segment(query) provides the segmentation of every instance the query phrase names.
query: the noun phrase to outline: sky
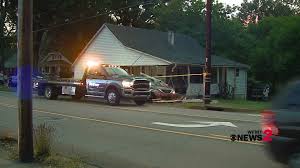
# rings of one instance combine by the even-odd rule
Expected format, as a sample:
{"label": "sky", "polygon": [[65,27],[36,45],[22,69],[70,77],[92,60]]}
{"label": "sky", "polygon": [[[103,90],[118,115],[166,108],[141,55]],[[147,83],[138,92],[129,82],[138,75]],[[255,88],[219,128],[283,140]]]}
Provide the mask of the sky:
{"label": "sky", "polygon": [[236,4],[234,5],[239,5],[244,1],[242,0],[220,0],[218,1],[226,4],[231,5]]}

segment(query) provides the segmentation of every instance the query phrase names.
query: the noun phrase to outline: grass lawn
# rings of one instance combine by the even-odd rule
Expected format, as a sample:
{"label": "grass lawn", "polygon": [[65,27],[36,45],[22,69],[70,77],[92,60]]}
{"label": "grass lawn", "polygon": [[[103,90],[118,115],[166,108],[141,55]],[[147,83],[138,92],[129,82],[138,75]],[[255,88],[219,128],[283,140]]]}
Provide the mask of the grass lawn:
{"label": "grass lawn", "polygon": [[247,112],[260,113],[262,110],[267,109],[271,106],[271,103],[269,102],[256,101],[240,100],[228,100],[218,99],[217,102],[206,106],[202,103],[184,103],[180,105],[182,107],[192,109],[207,109],[223,111],[236,112]]}
{"label": "grass lawn", "polygon": [[11,89],[4,85],[0,85],[0,91],[11,91]]}

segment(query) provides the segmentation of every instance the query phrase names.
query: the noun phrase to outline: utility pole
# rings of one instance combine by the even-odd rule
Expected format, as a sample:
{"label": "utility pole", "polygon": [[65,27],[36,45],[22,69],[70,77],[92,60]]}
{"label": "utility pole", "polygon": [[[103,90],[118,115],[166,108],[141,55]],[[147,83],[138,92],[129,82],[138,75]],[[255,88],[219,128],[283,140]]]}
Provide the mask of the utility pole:
{"label": "utility pole", "polygon": [[33,141],[32,110],[32,73],[33,51],[33,47],[32,24],[32,0],[18,0],[18,109],[19,113],[18,142],[19,158],[21,162],[29,162],[33,161]]}
{"label": "utility pole", "polygon": [[211,33],[211,24],[212,6],[212,0],[207,0],[206,3],[206,52],[205,63],[204,82],[204,103],[206,104],[210,104],[210,94],[211,76]]}

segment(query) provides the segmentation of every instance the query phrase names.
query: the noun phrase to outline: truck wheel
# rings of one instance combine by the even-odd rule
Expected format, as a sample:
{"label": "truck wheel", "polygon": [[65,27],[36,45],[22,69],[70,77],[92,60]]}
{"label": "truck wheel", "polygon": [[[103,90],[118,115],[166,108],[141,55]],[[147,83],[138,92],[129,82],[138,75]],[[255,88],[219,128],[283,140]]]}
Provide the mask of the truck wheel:
{"label": "truck wheel", "polygon": [[143,100],[135,100],[136,105],[142,106],[143,105],[147,102]]}
{"label": "truck wheel", "polygon": [[112,106],[115,106],[120,104],[120,95],[117,90],[113,89],[111,89],[107,91],[106,98],[108,104]]}
{"label": "truck wheel", "polygon": [[47,86],[49,87],[46,87],[44,91],[44,95],[47,99],[52,100],[53,100],[57,99],[58,95],[56,91],[53,87]]}
{"label": "truck wheel", "polygon": [[72,99],[75,100],[79,100],[85,95],[83,91],[81,90],[83,89],[77,88],[76,87],[76,91],[75,95],[72,96]]}

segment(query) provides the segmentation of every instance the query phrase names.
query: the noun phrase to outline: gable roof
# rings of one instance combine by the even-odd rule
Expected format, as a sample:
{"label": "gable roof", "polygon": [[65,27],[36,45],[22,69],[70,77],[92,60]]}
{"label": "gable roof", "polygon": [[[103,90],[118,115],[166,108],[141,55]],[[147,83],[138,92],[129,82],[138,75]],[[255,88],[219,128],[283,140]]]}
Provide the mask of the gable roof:
{"label": "gable roof", "polygon": [[[171,45],[168,40],[168,32],[164,32],[153,30],[138,28],[123,26],[119,26],[105,23],[105,27],[106,25],[109,29],[124,46],[137,50],[174,63],[179,64],[197,64],[204,65],[205,61],[205,52],[204,48],[200,46],[196,40],[188,36],[182,34],[174,33],[174,45]],[[239,63],[222,57],[213,55],[212,58],[212,66],[219,66],[236,67],[249,68],[249,66],[244,64]]]}
{"label": "gable roof", "polygon": [[95,25],[91,25],[91,23],[85,23],[84,29],[80,29],[80,27],[74,29],[74,28],[71,27],[75,25],[66,25],[66,27],[59,29],[51,30],[44,32],[42,38],[38,55],[39,59],[38,61],[39,63],[46,59],[47,59],[49,53],[59,53],[65,57],[66,59],[72,63],[77,59],[78,53],[80,53],[88,43],[91,40],[98,30],[98,27]]}

